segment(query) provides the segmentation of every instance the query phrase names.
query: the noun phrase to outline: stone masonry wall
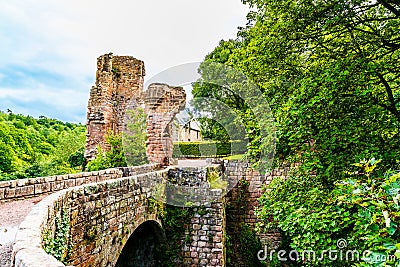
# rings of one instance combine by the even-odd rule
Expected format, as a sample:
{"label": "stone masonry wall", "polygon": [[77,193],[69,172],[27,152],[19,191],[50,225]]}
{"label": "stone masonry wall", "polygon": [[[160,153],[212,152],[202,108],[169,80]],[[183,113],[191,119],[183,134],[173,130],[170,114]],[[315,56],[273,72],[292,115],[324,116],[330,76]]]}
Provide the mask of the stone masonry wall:
{"label": "stone masonry wall", "polygon": [[[240,233],[243,229],[243,224],[247,225],[250,229],[254,230],[259,221],[254,212],[256,208],[259,204],[258,199],[264,192],[262,188],[264,185],[268,185],[273,179],[279,177],[286,178],[290,168],[277,169],[262,175],[257,171],[253,169],[249,163],[241,161],[230,160],[232,161],[223,160],[224,171],[230,181],[238,181],[238,184],[227,194],[226,198],[227,204],[230,208],[226,210],[227,222],[227,233],[231,238],[232,246],[234,251],[229,255],[230,259],[234,264],[231,266],[247,266],[241,254],[243,249],[239,239]],[[275,247],[279,246],[280,240],[280,233],[271,231],[273,232],[258,234],[260,241],[265,245]]]}
{"label": "stone masonry wall", "polygon": [[87,121],[87,137],[85,151],[85,158],[90,161],[96,156],[98,145],[105,151],[108,149],[106,142],[105,137],[109,131],[115,134],[121,133],[124,128],[125,113],[129,106],[137,105],[143,102],[142,99],[143,83],[145,74],[144,62],[129,56],[115,56],[111,53],[100,56],[97,60],[96,84],[92,87],[88,104]]}
{"label": "stone masonry wall", "polygon": [[182,246],[182,256],[183,260],[180,264],[176,262],[176,266],[225,266],[225,241],[224,237],[225,229],[225,202],[222,189],[210,189],[210,185],[207,181],[207,174],[214,171],[222,171],[221,165],[208,165],[205,167],[169,167],[168,183],[166,186],[166,198],[168,203],[178,205],[178,207],[184,207],[189,210],[191,217],[185,222],[184,227],[185,233],[181,240]]}
{"label": "stone masonry wall", "polygon": [[[61,218],[66,211],[70,222],[71,249],[69,263],[75,266],[113,266],[118,258],[119,253],[132,232],[143,222],[151,220],[161,224],[156,210],[148,208],[151,187],[168,179],[169,168],[154,172],[158,165],[147,165],[137,167],[113,169],[98,172],[15,181],[0,182],[2,193],[7,192],[8,197],[25,197],[24,193],[32,189],[36,193],[25,195],[30,196],[56,191],[69,186],[82,185],[62,190],[52,194],[36,205],[18,230],[14,252],[15,266],[33,267],[38,266],[65,266],[47,254],[42,250],[43,241],[48,233],[54,233],[56,226],[56,217]],[[286,177],[289,169],[275,170],[262,176],[248,164],[241,161],[223,161],[223,171],[229,180],[245,181],[234,188],[225,198],[218,201],[205,202],[202,207],[194,208],[194,215],[185,226],[185,235],[182,240],[183,266],[248,266],[240,252],[245,250],[240,242],[240,238],[243,223],[253,229],[258,221],[254,211],[262,192],[262,186],[269,183],[276,177]],[[259,236],[267,245],[278,246],[280,239],[279,233],[272,232]],[[231,245],[237,250],[228,254],[230,264],[227,265],[224,234],[229,236]],[[48,188],[53,191],[42,190]]]}
{"label": "stone masonry wall", "polygon": [[225,206],[223,201],[217,201],[213,203],[206,203],[202,208],[194,208],[195,212],[190,224],[186,226],[185,234],[190,237],[190,241],[185,244],[183,248],[183,266],[216,266],[220,267],[225,266],[224,239],[224,229],[225,221],[224,210]]}
{"label": "stone masonry wall", "polygon": [[17,180],[3,181],[0,182],[0,203],[43,195],[53,193],[65,189],[86,184],[125,177],[150,172],[159,169],[159,165],[155,164],[149,164],[140,166],[109,169],[100,171],[88,172],[74,174],[60,175],[45,177],[34,178]]}
{"label": "stone masonry wall", "polygon": [[186,93],[182,87],[172,87],[165,84],[160,84],[156,83],[150,85],[145,93],[144,99],[145,103],[145,111],[147,115],[147,134],[148,138],[147,143],[147,156],[150,162],[155,163],[159,163],[166,166],[172,163],[173,142],[172,141],[172,121],[177,113],[185,108],[186,100]]}

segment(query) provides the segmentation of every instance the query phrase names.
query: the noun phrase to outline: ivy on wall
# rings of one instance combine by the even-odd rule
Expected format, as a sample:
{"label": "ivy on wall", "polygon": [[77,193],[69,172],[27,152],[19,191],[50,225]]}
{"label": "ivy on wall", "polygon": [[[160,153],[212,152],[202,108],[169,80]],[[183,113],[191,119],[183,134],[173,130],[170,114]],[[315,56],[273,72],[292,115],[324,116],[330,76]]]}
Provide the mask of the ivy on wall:
{"label": "ivy on wall", "polygon": [[70,217],[69,213],[67,209],[63,209],[60,215],[55,217],[55,229],[54,234],[50,229],[45,235],[43,241],[43,247],[46,252],[47,253],[53,256],[58,260],[65,264],[67,264],[69,258],[69,254],[71,249],[70,234]]}
{"label": "ivy on wall", "polygon": [[236,188],[237,194],[234,199],[231,194],[226,207],[226,232],[225,236],[226,242],[226,251],[227,267],[232,266],[236,266],[237,263],[242,264],[239,266],[250,266],[254,267],[263,266],[262,262],[257,259],[257,252],[262,249],[262,245],[254,229],[253,229],[247,224],[245,222],[246,213],[248,204],[248,192],[249,182],[245,180],[240,180]]}
{"label": "ivy on wall", "polygon": [[158,258],[157,261],[160,262],[161,266],[168,267],[175,267],[180,265],[183,261],[182,248],[185,244],[189,244],[192,242],[191,237],[191,233],[187,231],[195,212],[194,208],[185,208],[168,205],[164,205],[163,213],[161,218],[164,229],[165,235],[165,241],[160,247],[160,253],[157,253]]}

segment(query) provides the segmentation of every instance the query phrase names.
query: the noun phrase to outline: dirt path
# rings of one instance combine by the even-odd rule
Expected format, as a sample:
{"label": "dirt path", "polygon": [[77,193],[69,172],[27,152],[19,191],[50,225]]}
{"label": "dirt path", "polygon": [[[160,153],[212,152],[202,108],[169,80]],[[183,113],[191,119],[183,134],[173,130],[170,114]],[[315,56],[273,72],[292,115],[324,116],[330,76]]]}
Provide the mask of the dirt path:
{"label": "dirt path", "polygon": [[0,204],[0,267],[6,267],[10,266],[11,262],[11,258],[12,248],[15,237],[15,235],[19,225],[24,219],[31,210],[34,205],[44,198],[44,196],[34,198],[10,202],[8,203]]}

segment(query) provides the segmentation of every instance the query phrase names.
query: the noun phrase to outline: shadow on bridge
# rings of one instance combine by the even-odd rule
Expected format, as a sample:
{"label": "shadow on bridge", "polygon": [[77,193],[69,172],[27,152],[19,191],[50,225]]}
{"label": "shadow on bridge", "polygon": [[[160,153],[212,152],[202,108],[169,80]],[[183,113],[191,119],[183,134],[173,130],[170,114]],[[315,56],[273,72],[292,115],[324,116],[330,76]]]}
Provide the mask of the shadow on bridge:
{"label": "shadow on bridge", "polygon": [[165,239],[164,231],[163,230],[158,222],[151,220],[145,222],[138,227],[132,234],[125,245],[118,259],[117,263],[114,267],[153,267],[163,265],[157,259],[157,253],[160,253],[160,245]]}

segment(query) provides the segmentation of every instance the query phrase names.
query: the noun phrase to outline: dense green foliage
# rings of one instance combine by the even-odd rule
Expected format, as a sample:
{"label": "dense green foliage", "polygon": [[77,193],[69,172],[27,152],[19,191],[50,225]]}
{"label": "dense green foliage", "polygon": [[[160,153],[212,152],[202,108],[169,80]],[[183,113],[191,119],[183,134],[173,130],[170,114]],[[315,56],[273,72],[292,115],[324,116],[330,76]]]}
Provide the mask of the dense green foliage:
{"label": "dense green foliage", "polygon": [[[333,173],[341,173],[349,163],[367,157],[379,155],[383,160],[382,165],[393,166],[399,153],[399,108],[399,55],[400,39],[398,31],[399,19],[390,14],[381,4],[370,4],[366,1],[336,2],[303,1],[296,4],[291,1],[257,1],[259,12],[250,14],[250,23],[255,25],[241,30],[238,39],[221,43],[205,60],[227,64],[240,70],[260,86],[274,113],[278,130],[278,156],[281,161],[298,162],[308,162],[302,166],[324,176],[329,185]],[[239,116],[245,121],[248,107],[225,87],[199,83],[194,86],[194,96],[215,98],[238,111]],[[250,141],[257,134],[256,125],[245,123]],[[258,150],[257,146],[253,146],[250,151]]]}
{"label": "dense green foliage", "polygon": [[195,211],[195,208],[184,208],[163,204],[159,204],[163,206],[163,210],[161,218],[165,234],[165,240],[160,245],[160,250],[157,254],[157,260],[160,264],[160,266],[167,267],[172,267],[179,266],[183,261],[182,248],[189,245],[192,241],[190,237],[191,233],[187,233],[184,226],[190,225],[190,223]]}
{"label": "dense green foliage", "polygon": [[89,171],[95,171],[102,170],[110,168],[119,167],[126,167],[127,165],[123,149],[122,140],[122,134],[114,134],[111,132],[109,132],[106,137],[106,142],[108,146],[109,144],[110,149],[104,152],[102,150],[99,146],[98,148],[98,152],[95,159],[87,163],[86,170]]}
{"label": "dense green foliage", "polygon": [[242,141],[214,142],[216,141],[202,141],[200,142],[175,142],[174,144],[173,157],[194,157],[192,158],[201,157],[215,157],[231,155],[242,154],[246,152],[246,142]]}
{"label": "dense green foliage", "polygon": [[67,264],[70,255],[69,255],[72,245],[70,238],[70,215],[67,210],[63,210],[60,215],[55,217],[55,228],[54,233],[50,231],[46,233],[44,238],[43,243],[44,250],[49,254],[53,256],[58,260],[65,264]]}
{"label": "dense green foliage", "polygon": [[[219,62],[239,69],[260,87],[274,114],[277,130],[277,155],[275,166],[301,164],[291,174],[289,179],[274,182],[270,191],[262,199],[264,205],[259,214],[267,225],[270,220],[275,220],[285,239],[284,246],[300,250],[311,249],[320,250],[334,248],[338,238],[346,238],[352,248],[363,249],[367,248],[380,252],[395,248],[398,228],[382,223],[383,218],[390,217],[393,223],[398,224],[399,218],[396,214],[389,215],[397,205],[393,205],[391,196],[382,193],[391,182],[384,179],[386,170],[399,169],[400,151],[400,3],[396,1],[366,1],[362,0],[334,1],[244,0],[256,9],[248,15],[249,25],[239,31],[238,40],[222,41],[218,47],[206,57],[205,62]],[[252,112],[226,88],[208,84],[196,83],[193,93],[195,97],[213,97],[236,110],[244,123],[250,141],[249,154],[254,155],[260,152],[264,141],[260,140],[259,145],[253,145],[259,134],[259,121],[254,122],[254,118],[243,116]],[[367,177],[357,176],[358,183],[350,182],[347,171],[353,163],[373,157],[381,160],[373,175]],[[350,201],[352,191],[362,192],[360,198],[368,204],[364,207]],[[348,264],[343,262],[324,262],[316,265],[339,266]],[[382,201],[387,207],[386,213],[378,209]],[[368,207],[371,216],[360,213]],[[370,192],[363,192],[362,188],[372,188]],[[343,197],[342,204],[336,201],[339,196]],[[358,190],[351,186],[361,186]],[[373,196],[380,199],[372,201]]]}
{"label": "dense green foliage", "polygon": [[[261,198],[262,207],[259,213],[264,222],[263,227],[271,229],[281,228],[285,235],[290,237],[290,249],[294,249],[301,253],[305,250],[315,250],[316,258],[303,264],[307,266],[323,265],[328,266],[351,266],[355,263],[343,256],[343,260],[331,261],[326,253],[325,260],[319,260],[324,250],[357,250],[361,261],[363,251],[371,251],[366,256],[365,262],[356,266],[396,266],[400,261],[400,234],[398,229],[400,214],[399,198],[400,186],[400,174],[387,173],[385,176],[377,175],[372,172],[378,163],[374,159],[356,164],[357,170],[348,174],[348,179],[337,183],[334,190],[325,190],[318,188],[308,190],[305,180],[297,178],[290,178],[291,186],[279,179],[274,180],[271,186],[272,190]],[[304,188],[301,208],[297,201],[299,188]],[[341,239],[346,240],[345,247],[338,247],[337,241]]]}
{"label": "dense green foliage", "polygon": [[71,173],[82,171],[85,136],[85,126],[70,123],[66,123],[53,119],[42,117],[38,119],[28,116],[0,112],[0,180],[17,179]]}

